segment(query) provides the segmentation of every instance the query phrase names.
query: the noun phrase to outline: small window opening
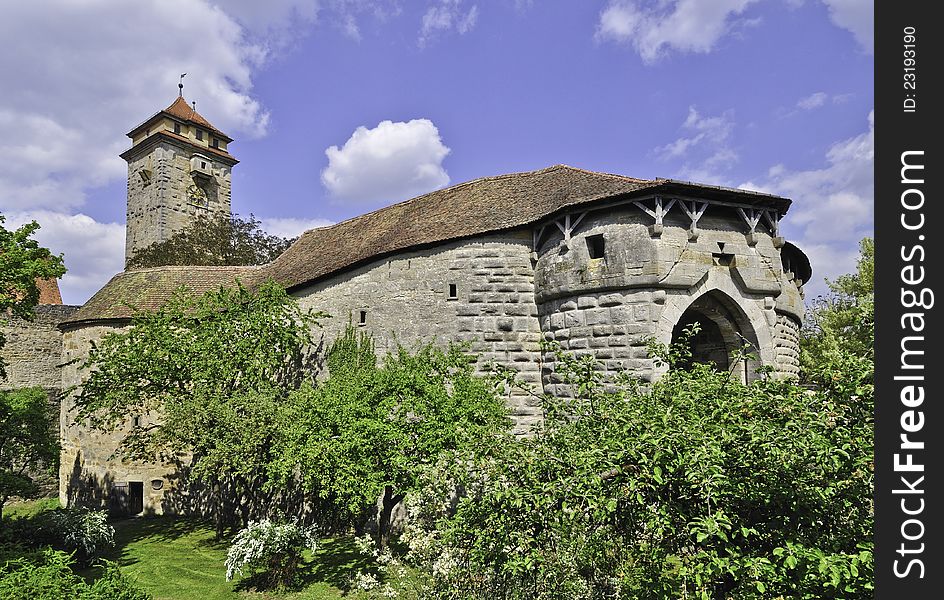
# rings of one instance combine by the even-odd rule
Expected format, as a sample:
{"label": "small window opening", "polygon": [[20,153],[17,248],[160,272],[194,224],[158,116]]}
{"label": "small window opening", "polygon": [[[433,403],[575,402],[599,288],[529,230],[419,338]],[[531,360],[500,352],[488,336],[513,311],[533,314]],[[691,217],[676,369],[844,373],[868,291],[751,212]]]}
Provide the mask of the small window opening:
{"label": "small window opening", "polygon": [[211,144],[213,148],[219,148],[219,140],[216,138],[212,138],[212,144]]}
{"label": "small window opening", "polygon": [[201,168],[205,169],[207,167],[207,163],[205,161],[201,161]]}
{"label": "small window opening", "polygon": [[134,416],[133,419],[133,427],[136,428],[140,428],[141,426],[141,417],[139,416]]}
{"label": "small window opening", "polygon": [[448,299],[457,299],[458,295],[457,284],[451,283],[448,286]]}
{"label": "small window opening", "polygon": [[367,311],[365,310],[360,310],[359,313],[359,325],[363,326],[366,325],[367,315]]}
{"label": "small window opening", "polygon": [[199,129],[197,129],[196,132],[196,139],[201,140],[203,140],[203,131]]}
{"label": "small window opening", "polygon": [[604,258],[604,236],[602,234],[598,235],[587,236],[586,241],[590,259],[599,259]]}
{"label": "small window opening", "polygon": [[160,490],[164,487],[164,483],[162,479],[153,479],[151,482],[151,488],[156,491],[156,490]]}
{"label": "small window opening", "polygon": [[181,127],[179,123],[175,123],[174,126],[174,133],[176,134],[180,134],[181,132]]}

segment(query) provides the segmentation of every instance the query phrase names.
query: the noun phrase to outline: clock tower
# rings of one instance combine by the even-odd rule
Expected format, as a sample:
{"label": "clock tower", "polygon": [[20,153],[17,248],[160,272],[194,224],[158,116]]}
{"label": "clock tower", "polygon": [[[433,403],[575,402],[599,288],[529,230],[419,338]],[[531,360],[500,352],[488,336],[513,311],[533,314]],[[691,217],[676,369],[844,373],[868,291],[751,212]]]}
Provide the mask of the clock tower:
{"label": "clock tower", "polygon": [[125,256],[126,265],[136,252],[154,243],[164,241],[186,228],[199,216],[231,215],[231,169],[238,161],[226,150],[232,139],[208,122],[184,98],[182,92],[170,106],[152,116],[127,134],[132,141],[132,147],[120,155],[128,164],[126,247]]}

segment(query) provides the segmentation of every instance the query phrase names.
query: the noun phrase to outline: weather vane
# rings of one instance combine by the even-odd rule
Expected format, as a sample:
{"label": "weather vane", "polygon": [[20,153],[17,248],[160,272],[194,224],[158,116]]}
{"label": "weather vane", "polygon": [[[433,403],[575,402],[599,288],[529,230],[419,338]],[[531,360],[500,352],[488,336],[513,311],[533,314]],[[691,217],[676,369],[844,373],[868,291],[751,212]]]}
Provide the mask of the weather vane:
{"label": "weather vane", "polygon": [[180,75],[179,83],[178,84],[179,92],[179,96],[183,97],[182,96],[183,84],[183,79],[186,75],[188,73],[184,73]]}

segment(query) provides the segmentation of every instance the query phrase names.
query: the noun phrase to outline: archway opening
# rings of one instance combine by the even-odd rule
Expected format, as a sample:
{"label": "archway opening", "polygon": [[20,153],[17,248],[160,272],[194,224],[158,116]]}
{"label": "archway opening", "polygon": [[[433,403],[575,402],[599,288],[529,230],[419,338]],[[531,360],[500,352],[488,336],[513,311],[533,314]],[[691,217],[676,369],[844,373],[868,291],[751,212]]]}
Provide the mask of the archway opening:
{"label": "archway opening", "polygon": [[[744,383],[748,382],[756,378],[756,370],[760,365],[757,341],[754,330],[746,316],[729,298],[719,293],[709,293],[700,297],[687,308],[673,329],[672,344],[682,341],[684,331],[697,323],[699,327],[697,333],[688,339],[688,348],[692,356],[681,368],[690,368],[694,362],[708,364],[721,371],[729,371]],[[738,351],[745,350],[752,356],[745,357]]]}

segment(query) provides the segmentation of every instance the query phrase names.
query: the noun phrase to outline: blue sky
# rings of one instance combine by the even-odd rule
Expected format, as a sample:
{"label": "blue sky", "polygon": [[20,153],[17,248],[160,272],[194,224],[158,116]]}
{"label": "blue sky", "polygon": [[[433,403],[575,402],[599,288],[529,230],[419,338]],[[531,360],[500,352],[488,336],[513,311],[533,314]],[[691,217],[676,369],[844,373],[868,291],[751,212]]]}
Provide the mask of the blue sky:
{"label": "blue sky", "polygon": [[65,255],[70,272],[60,283],[66,303],[82,303],[123,265],[126,166],[116,155],[129,146],[126,131],[175,99],[179,73],[187,72],[185,94],[210,121],[236,139],[229,150],[240,159],[233,176],[233,211],[256,215],[273,234],[294,235],[307,228],[337,221],[440,187],[480,177],[563,164],[638,177],[667,177],[774,192],[795,200],[782,231],[811,255],[815,272],[809,295],[823,292],[822,280],[853,269],[858,240],[872,232],[872,111],[873,105],[872,2],[849,0],[609,0],[575,2],[511,0],[291,0],[251,1],[168,0],[135,2],[50,0],[41,6],[10,2],[0,26],[0,77],[8,91],[0,97],[0,210],[13,225],[33,217],[41,223],[40,241]]}

